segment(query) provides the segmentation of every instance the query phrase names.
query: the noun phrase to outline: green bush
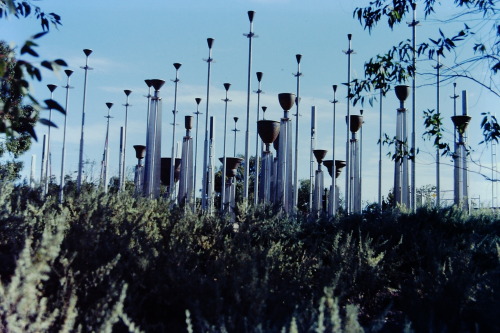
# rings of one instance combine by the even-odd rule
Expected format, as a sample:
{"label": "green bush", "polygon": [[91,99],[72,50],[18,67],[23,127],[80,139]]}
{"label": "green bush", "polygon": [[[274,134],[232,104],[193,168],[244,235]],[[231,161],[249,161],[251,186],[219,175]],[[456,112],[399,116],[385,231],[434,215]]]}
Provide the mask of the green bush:
{"label": "green bush", "polygon": [[[500,224],[494,215],[482,212],[466,215],[454,208],[438,209],[423,208],[414,213],[369,210],[362,215],[342,216],[332,220],[324,217],[313,219],[304,215],[288,217],[268,206],[247,210],[240,206],[234,218],[193,214],[162,199],[154,200],[135,198],[127,193],[109,194],[90,189],[79,196],[67,195],[64,204],[58,204],[54,197],[43,198],[39,190],[0,184],[0,252],[1,266],[0,331],[13,332],[12,318],[23,318],[21,331],[139,331],[138,327],[147,332],[357,332],[447,331],[458,332],[498,331],[500,277],[499,250]],[[29,301],[31,307],[22,311],[13,299]]]}

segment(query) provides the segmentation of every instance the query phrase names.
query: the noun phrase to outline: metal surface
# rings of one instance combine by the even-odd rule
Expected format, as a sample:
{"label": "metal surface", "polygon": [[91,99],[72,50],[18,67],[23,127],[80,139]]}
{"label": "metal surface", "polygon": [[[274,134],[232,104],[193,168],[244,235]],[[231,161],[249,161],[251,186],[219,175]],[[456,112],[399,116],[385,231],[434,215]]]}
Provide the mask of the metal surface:
{"label": "metal surface", "polygon": [[[178,112],[177,109],[177,97],[178,85],[179,81],[178,74],[181,64],[179,63],[174,63],[173,65],[176,71],[175,78],[173,81],[175,85],[174,90],[174,103],[173,116],[173,120],[172,127],[173,125],[172,138],[172,142],[171,157],[174,158],[175,156],[175,148],[176,140],[175,142],[176,128],[177,124],[176,121],[176,117]],[[171,186],[169,190],[169,196],[173,203],[176,201],[176,195],[175,186]],[[174,173],[174,169],[171,168],[170,173],[170,183],[173,184]]]}
{"label": "metal surface", "polygon": [[251,80],[252,56],[252,41],[253,37],[257,37],[253,32],[253,21],[255,13],[254,11],[248,11],[248,15],[250,26],[250,32],[244,35],[249,39],[249,47],[247,85],[247,92],[246,115],[246,120],[245,145],[245,151],[244,174],[244,200],[248,200],[249,184],[249,137],[250,115],[250,102]]}
{"label": "metal surface", "polygon": [[299,118],[300,114],[299,112],[300,90],[300,77],[302,74],[300,71],[300,64],[302,56],[301,54],[296,54],[297,67],[297,71],[294,75],[296,78],[297,85],[296,92],[296,112],[295,116],[296,122],[295,126],[296,130],[295,135],[295,146],[294,180],[293,187],[294,185],[293,194],[293,205],[296,210],[298,199],[298,186],[299,188],[298,179],[298,153],[299,131]]}
{"label": "metal surface", "polygon": [[[225,99],[223,99],[223,100],[225,104],[224,119],[224,128],[223,137],[224,135],[223,144],[223,159],[225,162],[226,158],[226,149],[227,127],[227,114],[228,102],[232,101],[228,98],[228,91],[231,85],[230,83],[224,83],[225,93]],[[221,191],[221,208],[220,206],[221,211],[224,211],[225,199],[225,186],[222,186]],[[223,164],[222,183],[225,184],[226,167],[226,163],[223,162]]]}
{"label": "metal surface", "polygon": [[161,138],[162,106],[160,94],[160,90],[166,81],[163,80],[155,79],[150,81],[151,87],[153,87],[154,92],[150,99],[150,103],[148,121],[148,128],[146,146],[146,154],[144,172],[144,195],[148,198],[157,198],[160,193],[161,156]]}
{"label": "metal surface", "polygon": [[83,166],[84,162],[83,160],[84,138],[85,112],[86,104],[87,81],[88,75],[88,71],[93,69],[88,66],[88,59],[93,50],[88,49],[84,49],[83,51],[86,57],[86,61],[85,66],[80,68],[85,69],[84,82],[83,99],[82,118],[81,133],[79,153],[78,175],[77,178],[77,192],[80,192],[82,183]]}
{"label": "metal surface", "polygon": [[[259,145],[259,135],[260,134],[256,133],[256,149],[255,160],[254,191],[254,205],[257,205],[258,201],[259,193],[259,173],[260,163],[259,148],[262,145]],[[259,115],[260,109],[260,96],[262,92],[261,86],[261,82],[263,75],[261,71],[256,73],[258,84],[258,88],[256,92],[257,94],[257,125],[260,119]],[[236,131],[235,134],[236,137]]]}
{"label": "metal surface", "polygon": [[208,174],[208,167],[209,145],[209,130],[208,126],[209,122],[209,104],[210,88],[211,66],[212,61],[213,63],[212,54],[212,48],[214,40],[213,38],[207,38],[207,43],[209,51],[209,55],[206,61],[208,66],[207,83],[206,103],[205,122],[205,131],[204,150],[204,154],[202,174],[202,191],[201,195],[202,199],[202,209],[206,211],[208,209],[207,200],[208,189],[207,187],[209,182],[207,178]]}

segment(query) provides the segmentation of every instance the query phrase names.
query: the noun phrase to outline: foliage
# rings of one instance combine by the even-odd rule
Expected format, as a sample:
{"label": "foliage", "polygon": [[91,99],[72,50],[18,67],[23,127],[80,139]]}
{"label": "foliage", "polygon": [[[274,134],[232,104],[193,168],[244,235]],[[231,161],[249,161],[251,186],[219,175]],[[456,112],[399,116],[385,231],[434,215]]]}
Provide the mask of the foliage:
{"label": "foliage", "polygon": [[434,139],[433,145],[437,150],[442,151],[441,154],[442,156],[451,154],[451,150],[449,144],[441,141],[443,137],[443,119],[440,114],[432,110],[428,109],[423,112],[424,121],[424,125],[426,130],[422,135],[428,139]]}
{"label": "foliage", "polygon": [[[45,13],[37,6],[28,1],[0,0],[0,19],[11,15],[18,18],[26,18],[33,15],[40,21],[43,32],[38,33],[26,40],[19,51],[9,48],[5,42],[0,40],[0,133],[5,133],[8,137],[28,134],[35,139],[37,138],[34,129],[34,124],[38,121],[45,125],[56,126],[46,118],[38,119],[38,112],[42,109],[52,109],[65,113],[65,109],[52,99],[45,100],[43,106],[31,95],[29,80],[43,81],[40,69],[33,61],[17,58],[15,51],[19,52],[19,56],[27,55],[36,58],[40,55],[34,50],[38,46],[37,40],[45,35],[49,30],[51,24],[56,27],[61,25],[60,17],[54,13]],[[54,60],[41,60],[40,65],[52,71],[56,71],[68,65],[61,59]],[[24,105],[28,100],[30,105]],[[28,140],[25,136],[24,140]]]}
{"label": "foliage", "polygon": [[0,298],[0,310],[2,325],[13,324],[9,316],[19,316],[29,329],[40,331],[137,331],[138,326],[148,332],[164,331],[175,332],[317,332],[404,331],[451,331],[455,332],[498,331],[498,305],[500,285],[499,222],[494,215],[481,213],[468,216],[455,209],[419,209],[416,214],[387,210],[382,214],[377,210],[366,211],[363,215],[344,216],[331,220],[324,218],[313,220],[301,216],[289,218],[269,207],[240,211],[236,217],[238,230],[226,218],[194,214],[170,206],[168,201],[137,198],[125,193],[107,195],[96,190],[83,191],[80,196],[67,195],[63,205],[56,202],[57,195],[42,200],[41,190],[1,183],[0,188],[0,271],[2,291],[9,290],[9,298]]}
{"label": "foliage", "polygon": [[[459,78],[466,78],[485,88],[495,96],[500,97],[500,93],[494,76],[500,71],[500,29],[497,23],[498,10],[496,0],[454,0],[455,8],[464,10],[455,16],[447,19],[439,18],[441,24],[436,37],[429,37],[427,41],[417,44],[413,47],[412,41],[407,40],[397,43],[386,52],[375,56],[364,63],[364,79],[354,79],[350,84],[350,90],[349,94],[354,104],[368,102],[372,105],[376,97],[374,91],[379,90],[385,95],[394,85],[403,83],[416,74],[413,62],[413,51],[415,51],[417,60],[422,59],[432,59],[439,53],[443,58],[450,54],[454,56],[454,63],[446,68],[441,73],[442,81]],[[392,30],[404,22],[406,18],[410,26],[418,24],[412,20],[411,14],[415,8],[417,1],[407,0],[371,0],[367,6],[355,8],[353,15],[364,28],[371,32],[380,22],[386,20],[387,24]],[[482,38],[476,29],[481,29],[482,25],[470,27],[466,24],[460,29],[450,35],[446,34],[441,28],[459,19],[463,20],[478,14],[483,16],[484,23],[491,19],[494,27]],[[423,0],[417,3],[423,3],[425,18],[434,13],[439,3],[434,0]],[[469,64],[483,64],[489,68],[490,75],[467,70]],[[494,131],[490,132],[485,130],[485,142],[499,134]],[[461,51],[469,44],[474,44],[470,53]],[[497,121],[489,117],[488,121]]]}

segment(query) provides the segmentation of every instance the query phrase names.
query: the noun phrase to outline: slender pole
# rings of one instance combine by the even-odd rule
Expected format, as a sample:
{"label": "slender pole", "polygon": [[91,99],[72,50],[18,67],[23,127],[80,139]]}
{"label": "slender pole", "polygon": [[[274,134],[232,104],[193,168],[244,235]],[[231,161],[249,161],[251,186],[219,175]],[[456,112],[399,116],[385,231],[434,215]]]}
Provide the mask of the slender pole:
{"label": "slender pole", "polygon": [[[436,206],[439,207],[441,202],[440,197],[440,155],[439,142],[439,138],[437,138],[438,147],[436,147],[436,202]],[[441,66],[440,61],[440,55],[438,51],[437,56],[437,63],[436,67],[437,73],[436,81],[437,87],[437,91],[436,98],[437,96],[436,105],[436,109],[438,120],[440,117],[440,70]]]}
{"label": "slender pole", "polygon": [[80,68],[85,69],[84,82],[83,100],[82,117],[81,136],[80,140],[79,159],[79,165],[77,181],[77,192],[81,191],[82,180],[83,166],[84,162],[83,160],[84,138],[85,111],[86,103],[86,96],[87,84],[88,70],[92,70],[92,68],[88,66],[88,60],[89,56],[93,51],[90,49],[84,49],[83,51],[86,56],[86,62],[85,66]]}
{"label": "slender pole", "polygon": [[46,172],[45,171],[46,165],[46,161],[47,155],[46,157],[47,145],[47,136],[45,133],[43,136],[42,151],[41,166],[40,183],[42,187],[43,192],[45,193]]}
{"label": "slender pole", "polygon": [[198,150],[198,143],[199,115],[204,114],[199,112],[199,105],[202,99],[200,98],[195,98],[195,99],[197,106],[196,112],[194,113],[196,116],[196,130],[195,147],[194,162],[193,189],[194,187],[193,194],[193,209],[197,208],[196,207],[196,184],[197,170]]}
{"label": "slender pole", "polygon": [[230,83],[224,83],[225,93],[225,99],[222,100],[225,102],[224,129],[224,133],[223,152],[223,171],[221,177],[222,180],[221,187],[222,196],[221,201],[221,211],[223,212],[225,208],[224,206],[226,197],[225,184],[227,166],[226,159],[226,147],[227,125],[227,114],[228,102],[232,101],[228,98],[228,91],[231,85]]}
{"label": "slender pole", "polygon": [[350,140],[349,136],[350,128],[350,105],[351,93],[350,89],[351,83],[351,54],[354,52],[351,48],[351,44],[352,34],[348,34],[348,50],[344,52],[348,55],[347,82],[347,114],[346,123],[347,127],[346,134],[346,162],[347,166],[346,171],[345,197],[345,202],[346,212],[348,215],[351,211],[350,198],[350,190],[349,186],[350,180],[350,169],[351,169],[349,165],[350,161]]}
{"label": "slender pole", "polygon": [[249,39],[249,54],[248,63],[247,96],[247,108],[246,106],[247,114],[247,119],[245,137],[245,154],[244,177],[244,199],[248,201],[249,183],[249,136],[250,114],[250,102],[251,80],[252,56],[252,38],[255,36],[253,32],[253,20],[255,12],[253,11],[248,11],[248,16],[250,24],[250,32],[244,35]]}
{"label": "slender pole", "polygon": [[128,107],[132,105],[129,104],[129,95],[133,92],[130,90],[123,90],[126,95],[126,104],[124,104],[125,108],[125,122],[124,131],[122,160],[122,164],[120,165],[121,175],[120,183],[119,187],[122,192],[125,188],[125,173],[126,167],[125,169],[126,161],[127,139],[127,134],[128,112]]}
{"label": "slender pole", "polygon": [[176,126],[177,104],[177,94],[179,78],[178,77],[178,72],[181,65],[180,63],[174,63],[173,65],[176,71],[176,76],[174,80],[171,80],[175,83],[174,94],[174,100],[173,121],[172,144],[171,157],[172,157],[171,161],[170,176],[170,182],[169,195],[172,202],[175,202],[176,198],[175,192],[174,187],[175,189],[174,173],[175,155],[174,157],[175,149],[175,142]]}
{"label": "slender pole", "polygon": [[[300,77],[302,74],[300,71],[300,63],[302,56],[301,54],[296,54],[297,67],[297,71],[294,75],[296,78],[296,84],[297,88],[295,105],[296,103],[296,112],[295,116],[296,120],[295,146],[295,150],[294,173],[294,184],[293,205],[294,209],[296,209],[298,202],[298,153],[299,131],[299,116],[300,116],[299,112],[300,90]],[[310,185],[312,186],[312,182]]]}
{"label": "slender pole", "polygon": [[310,173],[309,196],[309,212],[311,213],[313,210],[313,202],[314,186],[313,181],[314,183],[314,156],[313,152],[315,148],[315,142],[316,120],[316,111],[315,106],[312,106],[311,111],[311,134],[310,141],[311,139],[310,145],[311,143],[310,152]]}
{"label": "slender pole", "polygon": [[240,119],[237,117],[233,117],[235,125],[234,129],[232,130],[234,133],[234,149],[233,156],[236,157],[236,143],[237,133],[239,130],[237,128],[237,121]]}
{"label": "slender pole", "polygon": [[162,121],[162,99],[160,96],[160,90],[166,81],[158,79],[153,79],[148,82],[153,86],[154,92],[150,99],[151,103],[149,109],[148,128],[146,146],[146,151],[144,171],[144,195],[148,198],[158,198],[160,190],[161,168],[161,151]]}
{"label": "slender pole", "polygon": [[363,125],[364,121],[363,120],[363,116],[364,110],[360,110],[360,114],[362,118],[362,125],[360,129],[360,137],[358,145],[359,147],[359,168],[358,175],[359,173],[358,192],[359,198],[357,199],[359,204],[359,211],[357,212],[361,212],[362,192],[362,174],[363,166],[362,168],[363,152]]}
{"label": "slender pole", "polygon": [[61,167],[60,185],[59,194],[59,202],[62,203],[63,201],[64,193],[63,188],[64,190],[64,180],[65,158],[65,153],[66,137],[67,123],[69,96],[69,89],[73,87],[70,86],[70,77],[74,71],[71,70],[65,70],[67,77],[67,84],[62,88],[66,88],[65,111],[64,123],[63,134],[63,141],[62,148]]}
{"label": "slender pole", "polygon": [[413,19],[409,26],[412,27],[412,47],[413,51],[412,62],[412,66],[414,71],[413,75],[412,86],[412,133],[411,152],[413,156],[411,163],[412,168],[411,169],[411,207],[413,211],[416,211],[416,145],[416,103],[416,40],[416,26],[420,23],[416,19],[416,4],[414,1],[411,5],[413,10]]}
{"label": "slender pole", "polygon": [[[259,147],[259,135],[256,129],[256,143],[255,166],[254,189],[254,205],[258,205],[259,182],[259,171],[260,165],[259,158],[260,160]],[[261,82],[263,74],[262,72],[256,72],[258,83],[258,90],[256,91],[257,95],[257,124],[259,120],[260,96],[263,91],[261,89]],[[235,138],[236,136],[236,130],[235,132]],[[236,157],[236,155],[233,156]]]}
{"label": "slender pole", "polygon": [[31,188],[34,188],[35,186],[35,181],[36,159],[36,155],[34,154],[32,154],[31,159],[31,164],[30,179],[30,183],[29,183]]}
{"label": "slender pole", "polygon": [[110,115],[110,110],[113,105],[113,103],[106,103],[106,104],[108,108],[107,116],[104,117],[107,118],[107,125],[105,141],[103,156],[103,159],[101,169],[101,184],[104,188],[104,192],[107,193],[108,189],[108,172],[109,150],[109,132],[110,118],[112,118]]}
{"label": "slender pole", "polygon": [[332,89],[333,87],[334,96],[331,102],[333,105],[333,113],[332,144],[332,186],[331,190],[333,194],[330,196],[332,201],[331,206],[332,208],[331,215],[335,217],[337,208],[336,205],[335,197],[336,185],[336,169],[335,165],[336,153],[335,147],[336,143],[335,141],[336,133],[336,104],[339,102],[336,98],[336,93],[338,86],[333,84]]}
{"label": "slender pole", "polygon": [[[51,129],[52,126],[48,125],[47,144],[47,157],[45,163],[46,161],[45,175],[44,194],[47,195],[48,193],[48,189],[51,177],[51,151],[50,147]],[[53,100],[53,93],[57,86],[52,84],[48,84],[47,86],[50,92],[50,99]],[[53,109],[49,108],[49,122],[51,122],[52,114],[52,110]]]}
{"label": "slender pole", "polygon": [[208,126],[209,118],[209,104],[210,82],[211,69],[212,57],[212,47],[214,40],[213,38],[208,38],[207,42],[209,50],[209,54],[208,59],[204,60],[208,63],[207,86],[207,92],[206,96],[207,100],[206,102],[205,125],[204,155],[202,174],[202,209],[207,210],[207,193],[208,178],[207,180],[208,172],[208,168],[209,140],[209,130]]}
{"label": "slender pole", "polygon": [[379,146],[378,177],[378,200],[379,210],[382,211],[382,112],[383,108],[382,105],[383,93],[382,88],[380,88],[379,105],[379,140],[378,142]]}
{"label": "slender pole", "polygon": [[[461,148],[462,150],[462,155],[463,181],[463,191],[464,203],[463,201],[465,211],[469,212],[470,208],[469,203],[469,189],[468,174],[467,155],[465,151],[468,136],[466,129],[462,135],[462,141],[463,143]],[[468,110],[467,95],[467,91],[463,89],[462,94],[462,115],[467,116]]]}

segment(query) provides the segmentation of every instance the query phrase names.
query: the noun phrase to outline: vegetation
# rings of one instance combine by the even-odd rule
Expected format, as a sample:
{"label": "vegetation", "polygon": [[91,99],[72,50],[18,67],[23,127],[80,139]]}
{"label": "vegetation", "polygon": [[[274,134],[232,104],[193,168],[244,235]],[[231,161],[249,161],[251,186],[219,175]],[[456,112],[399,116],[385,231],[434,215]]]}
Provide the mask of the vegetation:
{"label": "vegetation", "polygon": [[0,332],[140,331],[153,332],[366,332],[420,332],[437,331],[466,332],[499,331],[498,313],[500,296],[500,223],[492,213],[477,212],[469,216],[454,208],[441,209],[421,208],[414,214],[391,210],[380,214],[377,209],[368,210],[361,216],[341,216],[334,220],[323,217],[313,220],[305,216],[288,218],[269,206],[237,213],[235,223],[224,217],[189,214],[180,208],[171,209],[168,201],[136,198],[127,193],[105,194],[89,187],[77,197],[68,192],[64,204],[57,204],[56,196],[42,199],[40,190],[1,182],[0,188]]}

